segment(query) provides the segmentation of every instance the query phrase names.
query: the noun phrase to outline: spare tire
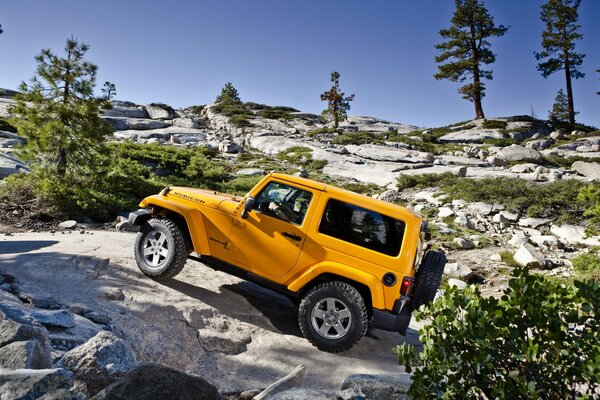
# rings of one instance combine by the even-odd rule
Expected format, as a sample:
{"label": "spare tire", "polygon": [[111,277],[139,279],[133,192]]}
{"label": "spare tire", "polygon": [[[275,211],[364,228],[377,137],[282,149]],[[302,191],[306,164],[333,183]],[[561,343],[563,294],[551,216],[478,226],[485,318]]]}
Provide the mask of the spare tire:
{"label": "spare tire", "polygon": [[415,309],[434,300],[435,296],[440,285],[442,276],[447,259],[443,253],[436,251],[428,251],[425,256],[418,271],[415,276],[415,282],[412,294],[411,307]]}

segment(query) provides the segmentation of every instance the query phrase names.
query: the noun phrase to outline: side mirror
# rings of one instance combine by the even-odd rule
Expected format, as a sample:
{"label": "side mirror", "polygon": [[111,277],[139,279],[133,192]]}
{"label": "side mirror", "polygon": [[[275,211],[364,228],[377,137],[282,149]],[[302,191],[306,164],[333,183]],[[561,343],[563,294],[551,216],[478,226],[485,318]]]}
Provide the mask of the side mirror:
{"label": "side mirror", "polygon": [[251,197],[248,197],[245,202],[244,204],[244,208],[241,214],[241,218],[244,219],[248,218],[248,214],[250,210],[251,211],[255,203],[255,198]]}

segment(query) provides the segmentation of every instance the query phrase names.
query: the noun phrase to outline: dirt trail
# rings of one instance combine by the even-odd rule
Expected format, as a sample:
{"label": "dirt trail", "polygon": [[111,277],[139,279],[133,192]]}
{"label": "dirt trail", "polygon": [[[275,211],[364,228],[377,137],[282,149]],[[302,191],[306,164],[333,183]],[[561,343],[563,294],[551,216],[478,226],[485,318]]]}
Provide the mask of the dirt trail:
{"label": "dirt trail", "polygon": [[[301,363],[308,367],[304,386],[319,389],[338,389],[346,375],[358,373],[388,374],[401,371],[390,348],[405,341],[418,345],[418,337],[414,323],[406,336],[373,329],[357,346],[342,354],[331,354],[318,351],[301,336],[297,323],[295,306],[283,296],[232,276],[211,269],[198,262],[190,261],[177,277],[163,282],[152,281],[138,272],[132,253],[134,234],[106,231],[90,231],[83,233],[75,232],[18,233],[0,236],[0,271],[14,275],[23,288],[31,292],[43,293],[68,306],[78,305],[111,316],[113,331],[131,344],[139,360],[159,362],[199,374],[213,382],[224,392],[266,386],[289,372]],[[124,300],[106,300],[120,291],[124,294]]]}

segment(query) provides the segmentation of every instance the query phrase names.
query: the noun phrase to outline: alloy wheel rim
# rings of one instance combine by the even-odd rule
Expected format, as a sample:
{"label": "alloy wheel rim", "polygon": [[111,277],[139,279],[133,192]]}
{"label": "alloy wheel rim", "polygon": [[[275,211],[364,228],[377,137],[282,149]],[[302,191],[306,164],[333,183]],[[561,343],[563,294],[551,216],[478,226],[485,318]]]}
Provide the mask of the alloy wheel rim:
{"label": "alloy wheel rim", "polygon": [[169,255],[169,244],[166,235],[158,231],[154,230],[149,232],[144,239],[142,246],[142,254],[147,265],[152,269],[158,269],[164,265]]}
{"label": "alloy wheel rim", "polygon": [[351,313],[347,305],[339,299],[330,297],[321,300],[315,304],[311,312],[311,322],[314,329],[320,336],[329,339],[339,339],[345,336],[350,330],[352,319]]}

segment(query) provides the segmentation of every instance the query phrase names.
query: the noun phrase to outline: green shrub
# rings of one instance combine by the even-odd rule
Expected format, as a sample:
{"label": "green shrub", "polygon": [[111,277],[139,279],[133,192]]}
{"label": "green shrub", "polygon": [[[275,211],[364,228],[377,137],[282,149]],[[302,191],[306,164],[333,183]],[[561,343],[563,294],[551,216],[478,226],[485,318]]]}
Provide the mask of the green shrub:
{"label": "green shrub", "polygon": [[381,187],[377,185],[373,184],[368,184],[356,182],[341,182],[336,184],[336,186],[340,187],[346,190],[361,194],[370,195],[374,194],[381,191]]}
{"label": "green shrub", "polygon": [[169,112],[173,113],[175,110],[170,106],[166,104],[159,102],[154,102],[149,104],[150,106],[157,107]]}
{"label": "green shrub", "polygon": [[242,127],[249,126],[251,125],[249,121],[249,119],[247,115],[239,114],[235,115],[234,115],[229,118],[229,122],[233,124],[238,127]]}
{"label": "green shrub", "polygon": [[442,174],[400,175],[397,181],[398,190],[416,187],[420,188],[437,187],[450,199],[460,199],[471,202],[483,202],[500,204],[513,211],[533,217],[540,217],[553,218],[557,223],[578,222],[583,220],[585,208],[590,208],[586,215],[594,218],[593,200],[584,201],[584,196],[578,196],[578,191],[586,185],[578,180],[562,180],[540,185],[517,178],[505,177],[474,179],[457,177],[450,173]]}
{"label": "green shrub", "polygon": [[257,182],[264,177],[260,176],[239,176],[229,181],[225,182],[221,185],[221,191],[228,193],[242,195],[246,193],[255,186]]}
{"label": "green shrub", "polygon": [[0,118],[0,131],[5,131],[13,133],[17,133],[17,128],[12,125],[4,118]]}
{"label": "green shrub", "polygon": [[200,115],[203,110],[206,106],[204,105],[195,105],[190,107],[189,106],[189,110],[193,113],[197,115]]}
{"label": "green shrub", "polygon": [[265,118],[279,120],[290,120],[294,118],[294,117],[286,107],[282,107],[280,108],[272,108],[260,110],[257,114],[262,117]]}
{"label": "green shrub", "polygon": [[514,139],[510,138],[488,138],[483,140],[483,143],[486,144],[494,146],[503,147],[509,146],[513,144],[516,144],[518,142]]}
{"label": "green shrub", "polygon": [[302,167],[309,172],[314,171],[322,170],[327,163],[327,160],[314,160],[312,156],[313,149],[302,146],[293,146],[282,151],[277,154],[276,158],[280,160],[288,162]]}
{"label": "green shrub", "polygon": [[412,345],[404,344],[396,347],[394,351],[408,372],[414,371],[412,378],[413,382],[409,392],[415,399],[543,399],[594,398],[600,390],[600,285],[596,282],[576,282],[571,287],[539,276],[531,275],[524,269],[516,269],[501,299],[483,297],[475,286],[462,291],[450,287],[440,299],[414,315],[416,319],[429,321],[419,332],[423,349],[418,355]]}
{"label": "green shrub", "polygon": [[385,137],[376,133],[365,131],[360,131],[356,132],[345,132],[340,134],[333,139],[334,144],[346,145],[353,144],[351,145],[372,144],[383,144],[385,140]]}
{"label": "green shrub", "polygon": [[307,136],[312,137],[322,134],[329,134],[336,133],[339,131],[334,128],[327,128],[323,127],[313,130],[311,130],[307,132]]}
{"label": "green shrub", "polygon": [[515,268],[519,267],[519,266],[515,260],[514,257],[513,253],[509,251],[503,251],[500,253],[501,259],[507,266]]}
{"label": "green shrub", "polygon": [[459,178],[449,172],[439,174],[427,174],[413,175],[401,174],[397,180],[397,185],[399,192],[405,189],[414,188],[443,187],[459,179]]}
{"label": "green shrub", "polygon": [[508,123],[506,121],[498,120],[487,120],[487,119],[483,121],[482,128],[485,129],[505,129]]}
{"label": "green shrub", "polygon": [[506,119],[510,122],[528,122],[539,123],[543,123],[543,121],[539,120],[528,115],[516,115],[518,116],[513,116]]}
{"label": "green shrub", "polygon": [[600,183],[592,183],[579,189],[578,200],[585,204],[584,216],[588,217],[590,225],[587,230],[587,233],[591,235],[596,235],[600,234]]}
{"label": "green shrub", "polygon": [[570,260],[573,264],[574,268],[577,273],[578,277],[584,279],[592,279],[596,281],[600,282],[600,256],[598,253],[600,250],[599,248],[595,248],[589,253],[585,253],[573,258]]}

